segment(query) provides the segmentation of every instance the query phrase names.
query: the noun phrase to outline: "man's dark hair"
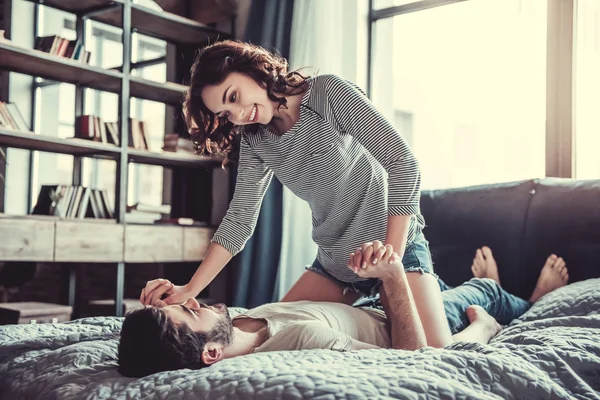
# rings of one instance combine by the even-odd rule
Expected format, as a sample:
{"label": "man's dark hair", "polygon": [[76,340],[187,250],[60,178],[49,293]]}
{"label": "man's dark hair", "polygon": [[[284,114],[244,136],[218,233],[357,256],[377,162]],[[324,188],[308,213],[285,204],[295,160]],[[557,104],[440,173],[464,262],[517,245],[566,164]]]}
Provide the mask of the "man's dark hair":
{"label": "man's dark hair", "polygon": [[205,345],[209,340],[208,334],[194,332],[185,324],[174,324],[162,310],[154,307],[147,307],[133,311],[126,316],[122,326],[121,335],[118,352],[119,373],[129,377],[140,377],[163,371],[187,368],[194,369],[199,369],[207,366],[202,360],[201,356]]}

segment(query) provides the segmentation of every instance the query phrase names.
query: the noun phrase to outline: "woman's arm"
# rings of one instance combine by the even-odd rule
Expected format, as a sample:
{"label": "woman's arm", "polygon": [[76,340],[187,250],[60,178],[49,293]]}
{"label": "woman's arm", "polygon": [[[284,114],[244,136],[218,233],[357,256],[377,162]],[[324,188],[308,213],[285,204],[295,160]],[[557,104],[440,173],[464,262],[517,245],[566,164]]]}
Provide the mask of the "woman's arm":
{"label": "woman's arm", "polygon": [[[254,152],[243,135],[240,142],[240,157],[235,192],[226,214],[213,237],[211,245],[204,259],[188,284],[182,287],[175,287],[169,292],[170,296],[165,299],[166,304],[175,304],[186,301],[190,297],[195,297],[211,282],[230,260],[234,256],[241,251],[254,230],[265,193],[271,181],[273,173]],[[152,293],[156,288],[156,280],[148,282],[142,293],[141,299],[144,304],[151,304],[153,297]]]}
{"label": "woman's arm", "polygon": [[334,75],[330,75],[321,77],[327,96],[328,102],[334,118],[331,122],[337,126],[339,130],[352,136],[381,164],[388,174],[388,214],[408,216],[418,214],[419,210],[421,175],[418,163],[407,143],[402,136],[361,91],[357,86],[352,83]]}

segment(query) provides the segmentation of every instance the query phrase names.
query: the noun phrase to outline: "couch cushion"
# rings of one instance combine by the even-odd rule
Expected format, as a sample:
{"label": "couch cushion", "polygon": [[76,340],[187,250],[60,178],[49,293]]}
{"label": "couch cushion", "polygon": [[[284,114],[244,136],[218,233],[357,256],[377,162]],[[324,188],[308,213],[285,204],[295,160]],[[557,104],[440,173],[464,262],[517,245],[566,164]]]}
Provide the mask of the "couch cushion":
{"label": "couch cushion", "polygon": [[523,267],[520,276],[528,289],[532,290],[537,280],[540,270],[549,254],[554,253],[564,258],[569,270],[570,282],[580,281],[586,279],[600,276],[600,180],[587,181],[555,178],[546,178],[536,183],[529,212],[527,217],[522,265]]}
{"label": "couch cushion", "polygon": [[471,267],[476,249],[485,245],[491,248],[498,262],[500,278],[504,287],[512,293],[524,295],[526,288],[518,279],[520,268],[519,264],[524,236],[524,230],[527,211],[534,187],[534,180],[478,186],[457,189],[422,191],[421,208],[426,222],[425,237],[429,240],[435,270],[447,284],[454,286],[472,278]]}

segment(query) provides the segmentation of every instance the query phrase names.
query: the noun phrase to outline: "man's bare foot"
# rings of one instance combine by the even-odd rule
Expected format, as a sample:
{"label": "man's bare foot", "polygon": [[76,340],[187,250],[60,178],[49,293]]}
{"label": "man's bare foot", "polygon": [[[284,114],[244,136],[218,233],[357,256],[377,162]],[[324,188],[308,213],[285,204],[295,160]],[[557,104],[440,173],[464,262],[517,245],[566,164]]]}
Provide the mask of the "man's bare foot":
{"label": "man's bare foot", "polygon": [[490,248],[484,245],[481,249],[477,249],[475,257],[473,261],[472,268],[472,272],[475,277],[480,278],[489,278],[495,280],[499,285],[500,282],[497,265]]}
{"label": "man's bare foot", "polygon": [[481,307],[476,305],[470,305],[466,310],[466,314],[470,322],[470,326],[475,326],[479,325],[479,328],[483,329],[483,344],[487,343],[502,330],[502,326],[490,315]]}
{"label": "man's bare foot", "polygon": [[543,296],[561,287],[565,286],[568,282],[569,276],[565,261],[561,258],[553,254],[548,257],[544,266],[541,271],[538,281],[529,301],[534,302],[538,301]]}

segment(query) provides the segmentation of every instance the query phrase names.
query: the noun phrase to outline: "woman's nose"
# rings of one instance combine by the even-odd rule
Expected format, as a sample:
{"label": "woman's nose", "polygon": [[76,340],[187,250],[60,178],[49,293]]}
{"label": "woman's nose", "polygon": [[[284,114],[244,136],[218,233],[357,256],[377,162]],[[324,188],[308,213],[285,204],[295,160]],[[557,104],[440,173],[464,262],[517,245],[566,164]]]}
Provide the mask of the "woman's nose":
{"label": "woman's nose", "polygon": [[244,110],[243,108],[240,108],[237,113],[238,117],[238,121],[243,124],[245,115]]}

